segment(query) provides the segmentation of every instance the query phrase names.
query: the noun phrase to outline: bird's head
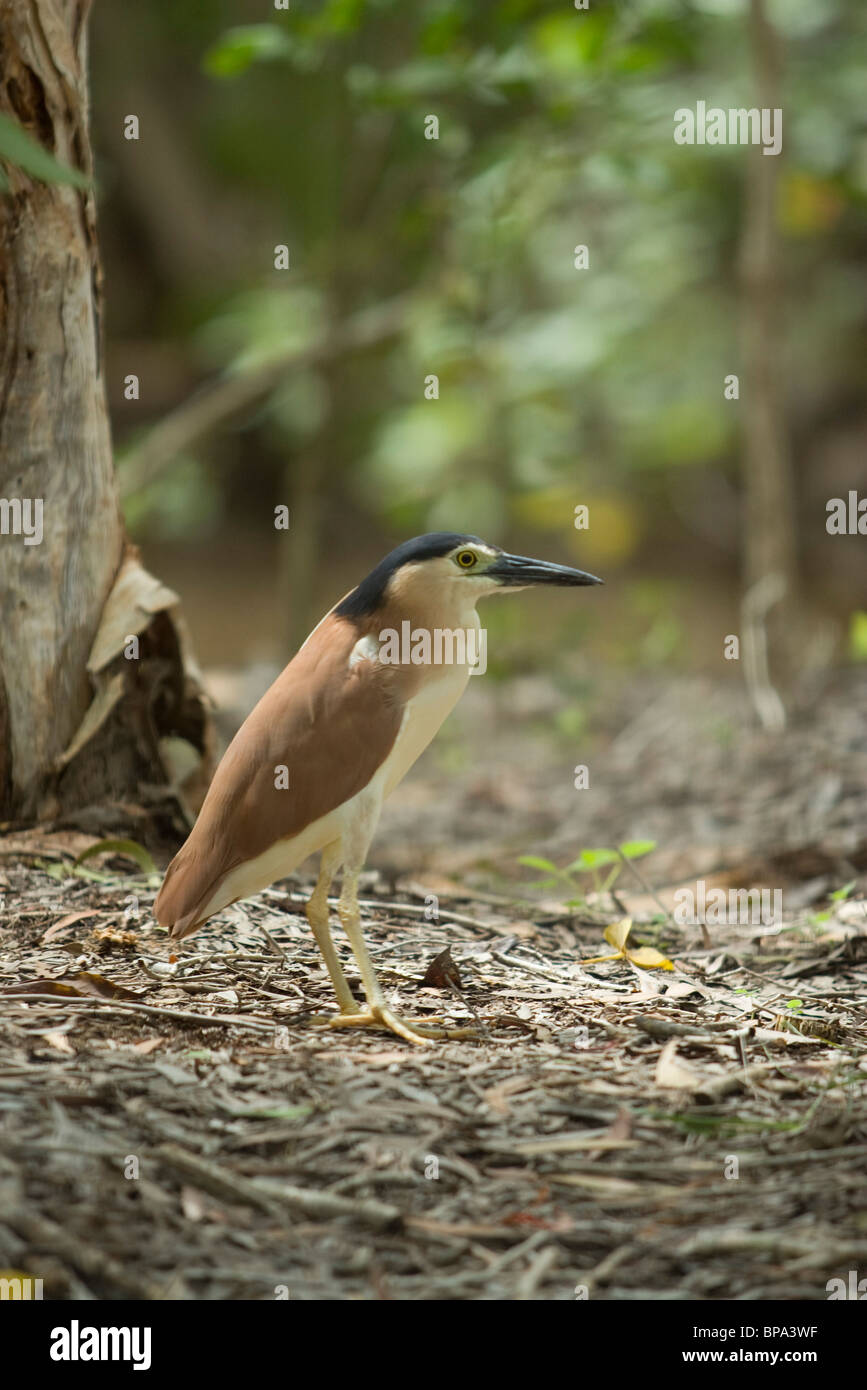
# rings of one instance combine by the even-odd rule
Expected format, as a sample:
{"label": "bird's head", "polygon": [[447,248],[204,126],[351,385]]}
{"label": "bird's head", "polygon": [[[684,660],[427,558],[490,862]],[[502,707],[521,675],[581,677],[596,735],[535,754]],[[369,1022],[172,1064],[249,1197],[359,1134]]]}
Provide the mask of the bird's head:
{"label": "bird's head", "polygon": [[474,605],[477,599],[502,591],[512,591],[538,585],[569,587],[595,585],[604,582],[591,574],[560,564],[511,554],[472,535],[438,532],[416,537],[397,547],[337,606],[336,613],[341,616],[359,618],[370,616],[387,603],[395,601],[410,609],[420,602],[426,607],[440,603],[445,607]]}

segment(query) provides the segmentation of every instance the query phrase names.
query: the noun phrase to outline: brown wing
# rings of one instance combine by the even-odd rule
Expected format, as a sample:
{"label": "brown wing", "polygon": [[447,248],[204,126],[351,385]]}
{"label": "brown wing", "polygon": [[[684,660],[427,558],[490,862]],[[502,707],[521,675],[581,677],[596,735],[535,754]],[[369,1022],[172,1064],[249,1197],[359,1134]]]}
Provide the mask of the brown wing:
{"label": "brown wing", "polygon": [[[388,755],[401,724],[401,710],[392,693],[382,666],[362,660],[350,669],[349,656],[359,634],[349,621],[330,615],[325,618],[243,723],[218,767],[190,836],[169,866],[154,906],[155,917],[176,937],[186,935],[201,924],[200,914],[228,873],[241,864],[258,857],[279,840],[291,837],[359,792]],[[280,767],[286,767],[287,788],[274,785]]]}

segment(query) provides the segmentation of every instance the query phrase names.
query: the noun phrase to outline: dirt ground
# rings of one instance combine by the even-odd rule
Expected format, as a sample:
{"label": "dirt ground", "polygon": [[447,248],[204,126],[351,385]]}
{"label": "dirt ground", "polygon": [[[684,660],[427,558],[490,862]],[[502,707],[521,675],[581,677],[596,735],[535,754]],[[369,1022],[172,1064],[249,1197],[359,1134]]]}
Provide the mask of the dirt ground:
{"label": "dirt ground", "polygon": [[[785,736],[756,731],[740,689],[692,679],[589,692],[586,728],[557,726],[564,692],[531,680],[472,690],[448,729],[388,807],[365,883],[365,931],[384,986],[402,1013],[443,1016],[479,1036],[415,1048],[384,1032],[328,1029],[333,993],[302,912],[303,874],[218,915],[172,958],[149,913],[157,882],[126,856],[109,851],[74,865],[93,838],[74,830],[14,831],[0,842],[0,1267],[43,1278],[46,1298],[468,1300],[826,1300],[828,1282],[864,1265],[867,1246],[867,744],[864,674],[850,670],[805,693]],[[782,923],[679,925],[672,916],[676,888],[700,878],[723,889],[762,886],[783,891]],[[658,848],[619,874],[610,896],[562,885],[533,890],[518,855],[542,855],[562,866],[583,850],[643,837]],[[633,961],[602,934],[627,916],[634,922],[624,950],[655,949],[673,968]],[[588,764],[591,789],[576,792],[572,772]],[[455,968],[426,973],[447,946]]]}

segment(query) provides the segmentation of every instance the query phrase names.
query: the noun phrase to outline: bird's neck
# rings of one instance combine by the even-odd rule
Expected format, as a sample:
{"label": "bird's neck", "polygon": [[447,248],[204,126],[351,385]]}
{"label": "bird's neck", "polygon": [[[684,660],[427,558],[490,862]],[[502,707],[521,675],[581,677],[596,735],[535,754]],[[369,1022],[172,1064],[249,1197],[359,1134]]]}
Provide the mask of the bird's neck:
{"label": "bird's neck", "polygon": [[474,601],[465,594],[457,594],[444,601],[430,601],[420,598],[411,603],[396,601],[386,602],[367,620],[364,628],[365,634],[381,640],[381,634],[386,631],[403,631],[406,623],[412,631],[427,632],[432,635],[438,631],[453,631],[462,630],[477,634],[481,626]]}
{"label": "bird's neck", "polygon": [[357,628],[360,640],[371,645],[375,644],[384,679],[389,686],[400,691],[402,700],[413,698],[423,687],[445,681],[462,688],[481,656],[480,624],[474,601],[469,601],[465,593],[427,602],[423,597],[410,604],[393,599],[383,604]]}

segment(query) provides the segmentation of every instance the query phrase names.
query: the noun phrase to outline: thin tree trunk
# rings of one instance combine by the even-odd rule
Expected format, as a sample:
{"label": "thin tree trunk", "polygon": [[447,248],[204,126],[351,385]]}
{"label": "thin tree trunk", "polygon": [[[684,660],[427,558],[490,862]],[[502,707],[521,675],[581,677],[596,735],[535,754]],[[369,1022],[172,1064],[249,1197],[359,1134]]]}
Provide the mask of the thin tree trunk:
{"label": "thin tree trunk", "polygon": [[[159,740],[178,733],[201,751],[207,738],[198,693],[184,679],[180,633],[172,617],[176,597],[145,575],[125,540],[114,474],[103,371],[101,332],[102,293],[93,191],[39,181],[9,165],[9,193],[0,194],[0,495],[7,524],[0,543],[0,819],[41,819],[107,800],[138,800],[142,781],[165,785],[168,776]],[[88,119],[86,23],[91,0],[0,0],[0,110],[64,164],[92,175]],[[25,537],[15,522],[29,501],[31,524],[42,507],[42,536]],[[140,636],[140,658],[126,660],[122,649],[127,635]]]}
{"label": "thin tree trunk", "polygon": [[[759,714],[768,727],[779,726],[783,709],[770,683],[776,678],[787,679],[793,672],[797,653],[796,534],[793,476],[780,385],[784,346],[780,326],[778,270],[782,256],[776,212],[779,157],[765,154],[759,145],[746,151],[748,165],[741,256],[743,382],[740,402],[743,413],[743,479],[745,502],[743,561],[745,598],[744,615],[745,668]],[[780,107],[780,43],[766,16],[764,0],[751,0],[750,20],[757,106],[773,110]]]}

